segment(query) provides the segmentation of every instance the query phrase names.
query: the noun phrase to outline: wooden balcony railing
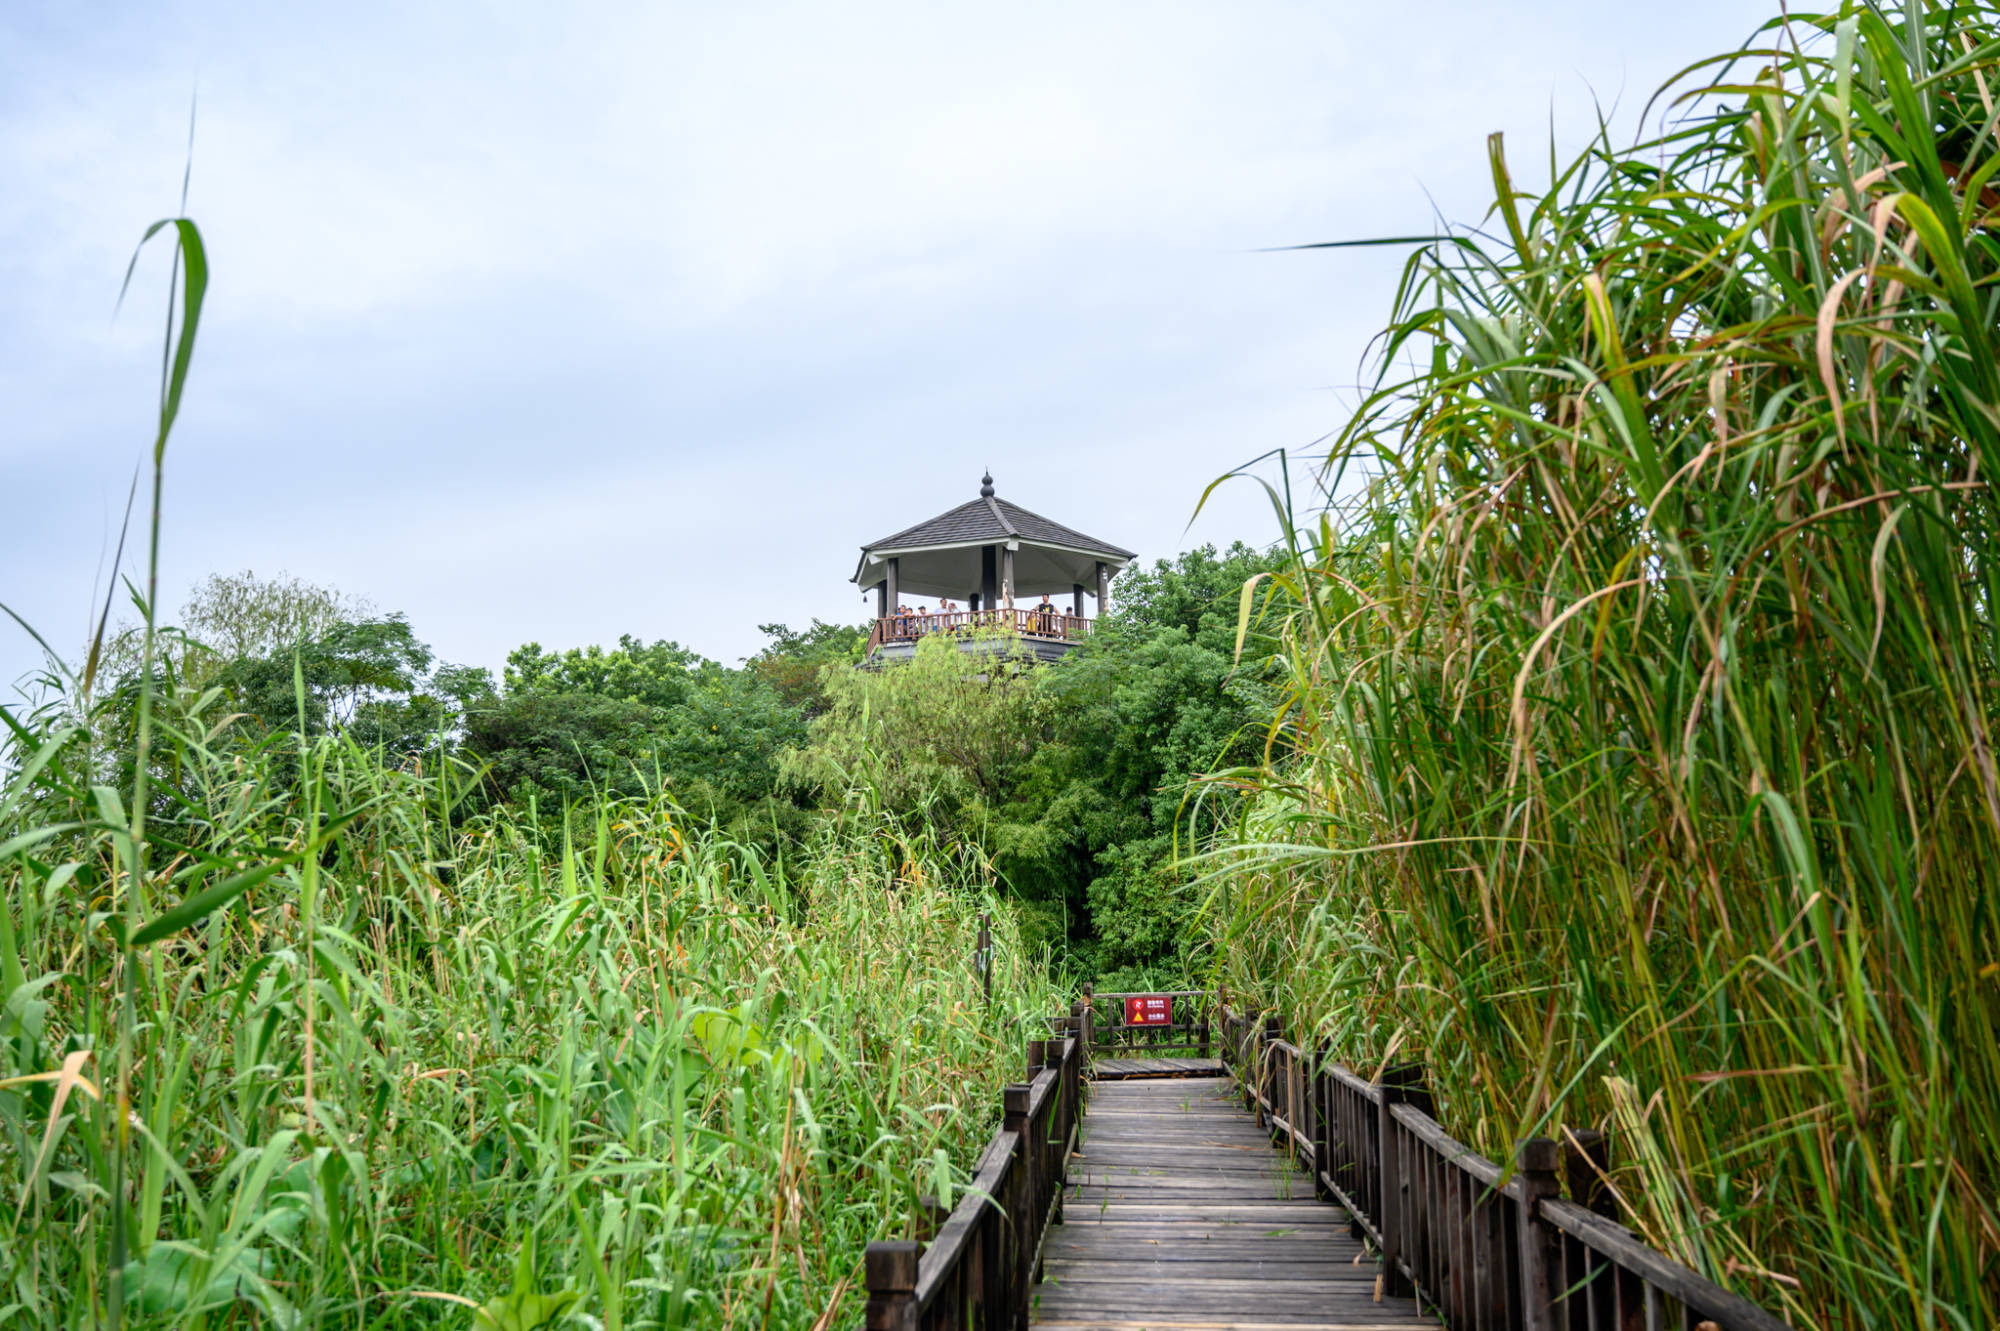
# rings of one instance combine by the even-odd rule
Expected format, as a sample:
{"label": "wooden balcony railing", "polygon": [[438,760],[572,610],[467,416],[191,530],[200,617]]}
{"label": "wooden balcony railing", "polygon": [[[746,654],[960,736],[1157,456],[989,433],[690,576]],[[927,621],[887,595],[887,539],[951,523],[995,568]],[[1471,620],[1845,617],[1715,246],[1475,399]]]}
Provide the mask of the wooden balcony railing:
{"label": "wooden balcony railing", "polygon": [[998,630],[1022,636],[1076,642],[1089,636],[1094,620],[1074,615],[1058,607],[1030,606],[987,610],[896,614],[874,620],[867,651],[871,652],[888,643],[913,642],[932,636],[970,637],[974,632]]}

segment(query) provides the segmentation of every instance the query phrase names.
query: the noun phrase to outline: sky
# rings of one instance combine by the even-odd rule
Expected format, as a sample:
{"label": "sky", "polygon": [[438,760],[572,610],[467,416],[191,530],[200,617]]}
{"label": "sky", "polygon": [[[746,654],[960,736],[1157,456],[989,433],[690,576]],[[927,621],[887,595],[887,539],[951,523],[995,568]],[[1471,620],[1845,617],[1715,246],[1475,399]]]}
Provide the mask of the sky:
{"label": "sky", "polygon": [[[1004,498],[1153,560],[1205,542],[1269,542],[1277,532],[1262,490],[1234,482],[1194,515],[1208,482],[1274,449],[1303,460],[1353,410],[1405,256],[1391,249],[1267,252],[1273,247],[1477,225],[1491,192],[1486,135],[1503,131],[1518,173],[1531,180],[1609,115],[1627,138],[1652,91],[1687,64],[1741,44],[1777,7],[1745,0],[1640,0],[1358,3],[892,4],[112,4],[0,3],[0,602],[73,656],[107,587],[128,491],[152,444],[170,251],[155,243],[118,306],[127,260],[147,223],[178,212],[184,173],[213,272],[184,407],[165,459],[160,601],[167,619],[209,572],[287,573],[404,613],[441,659],[498,668],[511,648],[670,638],[732,664],[762,646],[761,623],[860,622],[870,609],[850,582],[859,546],[975,497],[984,468]],[[0,700],[42,659],[31,637],[0,615]],[[145,484],[120,574],[143,582]]]}

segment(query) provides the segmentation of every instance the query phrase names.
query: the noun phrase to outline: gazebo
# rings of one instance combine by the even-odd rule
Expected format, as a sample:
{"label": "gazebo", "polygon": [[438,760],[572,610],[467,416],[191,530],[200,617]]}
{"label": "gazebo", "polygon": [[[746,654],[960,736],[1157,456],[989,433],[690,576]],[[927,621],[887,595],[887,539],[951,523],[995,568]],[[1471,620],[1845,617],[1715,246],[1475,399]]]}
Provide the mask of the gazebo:
{"label": "gazebo", "polygon": [[[991,629],[1011,634],[1038,657],[1053,661],[1090,633],[1093,619],[1085,614],[1085,594],[1094,594],[1098,615],[1107,607],[1110,580],[1135,557],[1133,552],[1083,534],[997,497],[990,472],[982,477],[979,498],[863,547],[852,582],[876,593],[876,620],[869,643],[870,660],[909,657],[922,637],[949,633],[969,648],[992,641],[974,630]],[[911,596],[963,601],[963,608],[907,612],[906,602]],[[1068,593],[1069,605],[1039,602]]]}

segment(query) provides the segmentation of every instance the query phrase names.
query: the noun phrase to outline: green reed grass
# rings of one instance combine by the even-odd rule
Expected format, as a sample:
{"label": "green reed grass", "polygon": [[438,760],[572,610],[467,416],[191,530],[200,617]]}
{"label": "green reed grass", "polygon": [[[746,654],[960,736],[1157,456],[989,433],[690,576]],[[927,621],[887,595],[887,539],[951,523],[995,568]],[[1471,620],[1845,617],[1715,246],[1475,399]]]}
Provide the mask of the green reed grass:
{"label": "green reed grass", "polygon": [[[600,800],[569,812],[563,844],[545,845],[535,816],[460,817],[470,773],[446,760],[408,771],[340,736],[246,741],[216,691],[184,686],[152,620],[167,439],[186,383],[207,269],[197,230],[177,220],[177,264],[153,467],[145,652],[137,678],[102,687],[94,644],[78,677],[52,666],[57,695],[37,711],[0,706],[0,1322],[7,1327],[537,1327],[826,1326],[858,1316],[858,1259],[867,1240],[910,1233],[920,1196],[953,1201],[998,1115],[1000,1083],[1018,1070],[1023,1027],[1057,1009],[1055,996],[992,895],[990,865],[857,799],[782,867],[692,820],[663,796]],[[990,1007],[970,966],[981,910],[994,910],[997,961]]]}
{"label": "green reed grass", "polygon": [[1610,1128],[1625,1219],[1654,1243],[1806,1326],[1986,1328],[2000,1323],[2000,781],[1993,744],[2000,675],[2000,503],[2000,193],[2000,37],[1992,5],[1913,4],[1796,17],[1669,88],[1659,135],[1625,149],[1604,137],[1530,193],[1493,140],[1490,225],[1424,247],[1409,265],[1383,345],[1383,380],[1335,443],[1325,483],[1365,476],[1365,494],[1303,523],[1278,504],[1298,558],[1279,579],[1290,684],[1267,767],[1227,775],[1264,793],[1214,897],[1223,979],[1292,1013],[1352,1061],[1422,1058],[1453,1126],[1495,1157],[1560,1125]]}
{"label": "green reed grass", "polygon": [[[473,1325],[467,1305],[512,1299],[517,1316],[571,1309],[613,1326],[811,1326],[851,1284],[867,1240],[907,1232],[920,1194],[951,1196],[997,1115],[999,1084],[1018,1070],[1019,1021],[1056,1005],[1001,914],[994,1006],[986,1008],[969,965],[986,891],[951,855],[881,819],[830,827],[788,874],[696,824],[665,800],[609,801],[576,812],[570,844],[550,848],[506,817],[455,827],[439,814],[451,777],[397,771],[341,737],[307,746],[302,786],[270,765],[201,746],[213,700],[164,696],[158,718],[179,765],[153,832],[161,884],[232,877],[237,864],[285,866],[184,931],[126,958],[106,934],[118,849],[104,832],[76,831],[0,864],[12,911],[0,925],[0,1036],[0,1309],[9,1325],[59,1327],[109,1318],[111,1237],[122,1213],[131,1256],[120,1271],[130,1325],[243,1325],[251,1311],[280,1326]],[[82,1114],[116,1035],[127,980],[132,998],[132,1177],[121,1193],[114,1132]],[[91,822],[82,748],[40,766],[8,796],[43,822]],[[63,738],[23,728],[21,773]]]}

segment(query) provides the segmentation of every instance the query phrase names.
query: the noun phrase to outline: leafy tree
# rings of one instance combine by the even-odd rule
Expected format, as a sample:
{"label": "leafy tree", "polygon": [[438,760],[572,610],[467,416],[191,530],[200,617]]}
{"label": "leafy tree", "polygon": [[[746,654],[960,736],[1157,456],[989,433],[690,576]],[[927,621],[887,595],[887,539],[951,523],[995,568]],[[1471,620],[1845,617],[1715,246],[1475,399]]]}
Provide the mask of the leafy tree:
{"label": "leafy tree", "polygon": [[666,639],[649,644],[630,635],[621,635],[617,648],[607,651],[597,645],[555,653],[546,651],[537,643],[528,643],[509,654],[503,676],[508,693],[576,693],[621,699],[655,707],[672,707],[685,702],[693,686],[693,676],[706,662],[694,652]]}
{"label": "leafy tree", "polygon": [[[1165,628],[1181,627],[1198,646],[1227,655],[1233,654],[1243,588],[1251,579],[1280,569],[1282,560],[1237,540],[1221,553],[1208,544],[1146,567],[1135,563],[1121,574],[1112,612],[1099,627],[1126,639]],[[1261,590],[1256,596],[1261,606],[1265,598]]]}
{"label": "leafy tree", "polygon": [[1235,657],[1237,620],[1244,583],[1275,567],[1272,558],[1239,544],[1222,553],[1208,546],[1125,573],[1116,610],[1100,622],[1092,641],[1053,666],[1007,663],[960,650],[954,639],[926,639],[909,663],[868,670],[826,670],[820,680],[829,708],[812,723],[810,744],[784,761],[786,777],[826,793],[857,782],[888,809],[929,818],[954,836],[979,840],[1025,907],[1028,937],[1064,944],[1078,973],[1144,984],[1185,963],[1187,875],[1174,864],[1232,812],[1216,791],[1190,800],[1191,779],[1254,757],[1271,704],[1265,643],[1253,635],[1241,663]]}
{"label": "leafy tree", "polygon": [[826,668],[821,683],[830,704],[810,725],[810,745],[785,756],[783,774],[796,786],[836,794],[859,782],[885,807],[906,812],[924,808],[959,831],[969,831],[1011,787],[1019,770],[1045,735],[1045,697],[1031,661],[1006,655],[1007,639],[997,635],[983,641],[991,651],[963,651],[956,639],[936,637],[919,641],[912,660],[872,669]]}
{"label": "leafy tree", "polygon": [[741,839],[763,844],[796,837],[806,829],[806,812],[778,791],[778,755],[805,740],[805,717],[756,672],[723,666],[671,641],[646,642],[625,634],[615,648],[589,647],[553,653],[532,642],[509,654],[504,693],[482,699],[467,709],[465,749],[488,766],[490,796],[521,805],[534,801],[552,817],[593,790],[632,794],[663,787],[689,812],[715,820]]}
{"label": "leafy tree", "polygon": [[[172,658],[171,669],[182,684],[203,685],[231,663],[288,654],[294,645],[330,633],[339,623],[369,620],[376,612],[371,602],[283,573],[268,579],[247,570],[234,574],[210,574],[192,590],[174,625],[162,625],[159,648]],[[122,623],[106,643],[98,665],[98,677],[115,682],[139,671],[143,629]]]}
{"label": "leafy tree", "polygon": [[760,631],[773,641],[747,663],[750,669],[764,678],[783,700],[812,717],[823,713],[832,702],[821,682],[827,665],[860,663],[867,643],[868,627],[824,623],[815,617],[809,629],[795,632],[782,623],[760,625]]}
{"label": "leafy tree", "polygon": [[180,615],[180,628],[223,662],[280,655],[297,642],[320,638],[333,632],[339,624],[372,619],[376,608],[365,598],[356,597],[282,573],[273,578],[260,578],[251,570],[233,574],[211,574],[194,588]]}

